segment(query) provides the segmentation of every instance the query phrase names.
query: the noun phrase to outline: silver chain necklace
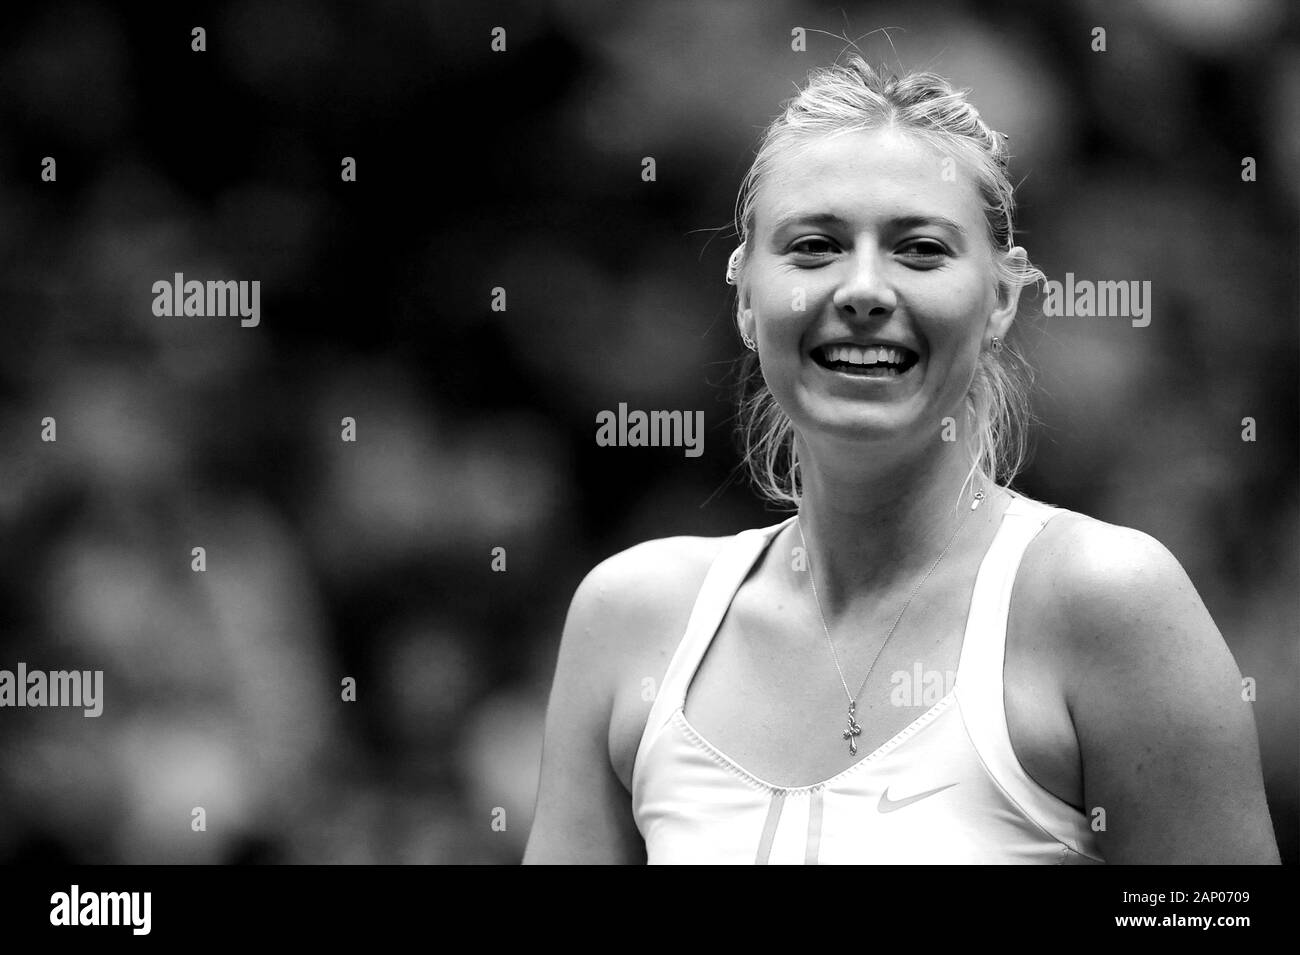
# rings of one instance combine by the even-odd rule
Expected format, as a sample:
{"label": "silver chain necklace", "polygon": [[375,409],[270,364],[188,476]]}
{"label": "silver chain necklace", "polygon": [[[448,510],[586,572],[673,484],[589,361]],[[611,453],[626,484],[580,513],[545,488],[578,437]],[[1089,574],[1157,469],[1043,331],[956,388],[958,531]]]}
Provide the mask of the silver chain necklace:
{"label": "silver chain necklace", "polygon": [[[796,524],[808,563],[809,576],[815,601],[832,658],[848,701],[848,724],[840,736],[849,743],[849,755],[856,755],[858,749],[856,738],[863,732],[856,720],[856,697],[850,692],[832,640],[821,605],[811,564],[811,558],[800,519],[796,517]],[[872,660],[858,693],[862,694],[876,663],[913,599],[946,555],[972,512],[977,509],[986,496],[981,487],[976,492],[969,510],[959,523],[943,550],[914,588],[898,614]]]}

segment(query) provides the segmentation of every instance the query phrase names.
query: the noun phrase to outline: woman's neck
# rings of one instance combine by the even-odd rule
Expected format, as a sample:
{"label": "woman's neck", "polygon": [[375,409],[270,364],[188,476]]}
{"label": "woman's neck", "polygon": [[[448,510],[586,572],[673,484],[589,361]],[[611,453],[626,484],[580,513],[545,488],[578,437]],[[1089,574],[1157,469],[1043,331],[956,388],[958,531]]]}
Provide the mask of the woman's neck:
{"label": "woman's neck", "polygon": [[970,511],[976,492],[983,489],[987,498],[996,491],[978,476],[968,483],[972,463],[955,445],[948,445],[928,455],[864,471],[856,454],[853,468],[835,469],[807,454],[801,455],[802,500],[798,519],[827,616],[837,612],[860,595],[911,584],[929,569]]}

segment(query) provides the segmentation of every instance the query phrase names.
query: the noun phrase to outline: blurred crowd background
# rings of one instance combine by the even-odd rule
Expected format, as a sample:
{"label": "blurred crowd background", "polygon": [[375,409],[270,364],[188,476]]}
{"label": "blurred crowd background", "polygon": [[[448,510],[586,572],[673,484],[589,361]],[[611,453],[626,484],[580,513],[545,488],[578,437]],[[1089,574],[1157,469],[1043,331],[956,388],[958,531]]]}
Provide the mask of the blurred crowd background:
{"label": "blurred crowd background", "polygon": [[[1258,695],[1256,706],[1269,799],[1284,858],[1296,862],[1298,699],[1297,211],[1300,207],[1300,42],[1286,0],[857,3],[775,2],[245,2],[188,8],[60,1],[6,9],[0,69],[0,668],[104,669],[105,715],[88,720],[77,710],[0,709],[0,862],[515,862],[531,821],[547,692],[568,598],[598,560],[650,536],[727,533],[775,521],[736,474],[730,387],[740,352],[724,275],[735,195],[760,131],[811,68],[834,61],[851,37],[874,63],[938,71],[969,88],[988,122],[1010,135],[1023,243],[1049,276],[1152,281],[1153,320],[1044,318],[1041,296],[1026,296],[1018,335],[1036,370],[1037,455],[1017,485],[1031,496],[1155,534],[1183,562]],[[262,322],[153,316],[151,284],[174,275],[262,281]],[[595,446],[595,414],[618,407],[705,410],[705,453]],[[40,181],[42,157],[57,158],[57,182]],[[357,182],[340,181],[342,157],[356,157]],[[340,441],[342,417],[357,420],[357,442]],[[206,547],[207,572],[191,571],[192,547]],[[44,417],[57,419],[57,443],[39,439]],[[1093,26],[1107,29],[1107,52],[1091,51]],[[191,51],[192,27],[205,27],[207,52]],[[1241,181],[1244,156],[1257,160],[1258,182]],[[807,52],[791,50],[792,28],[808,30]],[[1245,416],[1257,419],[1258,441],[1240,440]],[[207,832],[191,831],[191,809],[206,809]],[[491,310],[492,288],[506,288],[506,312]],[[506,28],[506,52],[490,50],[495,26]],[[656,182],[642,181],[642,158],[656,159]],[[491,570],[494,547],[506,548],[506,572]],[[340,699],[344,678],[357,680],[356,702]]]}

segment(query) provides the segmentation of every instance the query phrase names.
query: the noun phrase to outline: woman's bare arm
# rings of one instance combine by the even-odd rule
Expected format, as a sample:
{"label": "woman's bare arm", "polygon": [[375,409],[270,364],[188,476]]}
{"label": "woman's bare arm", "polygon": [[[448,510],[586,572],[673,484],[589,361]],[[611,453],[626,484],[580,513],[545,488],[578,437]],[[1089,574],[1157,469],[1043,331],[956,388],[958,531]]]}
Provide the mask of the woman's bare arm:
{"label": "woman's bare arm", "polygon": [[626,613],[619,608],[622,576],[620,554],[593,569],[576,589],[565,624],[547,713],[540,781],[535,815],[523,863],[643,863],[644,846],[632,818],[631,801],[611,765],[608,740],[611,710]]}
{"label": "woman's bare arm", "polygon": [[629,782],[634,758],[651,704],[643,695],[646,676],[658,684],[682,636],[698,591],[723,539],[681,536],[648,541],[608,558],[588,574],[575,593],[564,628],[547,716],[537,808],[524,863],[643,863],[646,849],[633,819]]}
{"label": "woman's bare arm", "polygon": [[1073,521],[1055,546],[1054,601],[1068,659],[1066,698],[1079,742],[1087,812],[1104,809],[1105,829],[1098,833],[1104,857],[1112,863],[1278,863],[1279,856],[1265,798],[1252,705],[1243,699],[1241,674],[1223,639],[1183,568],[1166,548],[1144,533],[1095,521]]}

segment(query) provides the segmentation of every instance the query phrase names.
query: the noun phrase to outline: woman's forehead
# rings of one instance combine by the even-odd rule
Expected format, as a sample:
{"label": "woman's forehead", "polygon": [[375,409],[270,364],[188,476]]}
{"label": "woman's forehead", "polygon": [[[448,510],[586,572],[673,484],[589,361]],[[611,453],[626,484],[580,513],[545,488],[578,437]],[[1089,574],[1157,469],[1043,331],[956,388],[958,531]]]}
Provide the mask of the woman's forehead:
{"label": "woman's forehead", "polygon": [[943,217],[965,224],[968,229],[977,228],[984,217],[974,176],[958,155],[945,153],[921,138],[891,129],[849,131],[793,144],[777,152],[760,183],[755,198],[756,227],[767,228],[794,217],[832,215],[849,222],[888,216]]}

